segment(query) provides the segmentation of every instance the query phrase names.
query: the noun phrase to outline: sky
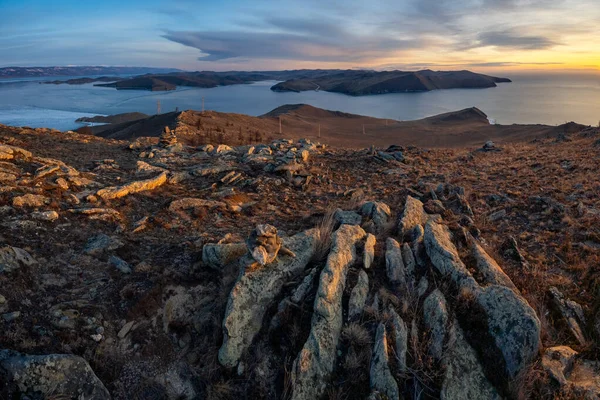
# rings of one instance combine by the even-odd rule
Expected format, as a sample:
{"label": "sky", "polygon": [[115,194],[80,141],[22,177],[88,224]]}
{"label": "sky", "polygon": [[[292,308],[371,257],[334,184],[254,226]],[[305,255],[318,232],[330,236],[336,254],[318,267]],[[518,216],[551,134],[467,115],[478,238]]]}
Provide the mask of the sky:
{"label": "sky", "polygon": [[600,71],[600,0],[281,0],[277,1],[255,0],[119,0],[0,0],[0,67],[13,66],[100,65],[170,67],[188,70],[273,70],[307,68],[354,68],[414,70],[428,68],[439,70],[469,69],[484,72],[507,71]]}

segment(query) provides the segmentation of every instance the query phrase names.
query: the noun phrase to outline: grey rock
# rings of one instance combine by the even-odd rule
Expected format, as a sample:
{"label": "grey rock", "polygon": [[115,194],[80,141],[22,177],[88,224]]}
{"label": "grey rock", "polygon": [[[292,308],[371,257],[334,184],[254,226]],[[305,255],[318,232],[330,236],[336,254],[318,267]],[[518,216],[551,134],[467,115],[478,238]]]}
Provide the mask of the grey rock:
{"label": "grey rock", "polygon": [[360,209],[360,212],[362,215],[371,219],[375,226],[375,233],[382,233],[385,229],[391,217],[391,211],[388,205],[382,202],[375,202],[371,201],[363,204]]}
{"label": "grey rock", "polygon": [[427,291],[429,284],[427,279],[424,275],[419,281],[418,285],[417,286],[417,294],[419,298],[423,296]]}
{"label": "grey rock", "polygon": [[468,343],[465,338],[462,330],[459,326],[457,321],[454,321],[451,329],[452,343],[444,357],[443,361],[443,365],[445,369],[440,398],[445,400],[464,399],[495,399],[499,400],[502,398],[486,377],[482,366],[478,359],[476,352]]}
{"label": "grey rock", "polygon": [[123,242],[116,238],[103,234],[98,234],[88,239],[83,251],[86,254],[94,256],[97,256],[105,252],[116,250],[124,246]]}
{"label": "grey rock", "polygon": [[[267,267],[251,268],[246,268],[242,270],[229,296],[223,322],[224,341],[219,351],[219,362],[226,367],[235,367],[261,328],[264,315],[269,306],[281,291],[285,283],[301,274],[314,254],[318,233],[315,229],[283,239],[284,245],[293,251],[297,257],[280,257]],[[248,258],[247,263],[253,262]]]}
{"label": "grey rock", "polygon": [[422,225],[426,223],[428,218],[425,212],[421,201],[411,196],[407,196],[404,210],[399,222],[398,231],[401,238],[409,237],[413,235],[413,231],[418,225]]}
{"label": "grey rock", "polygon": [[426,266],[427,261],[427,257],[425,249],[424,240],[424,229],[422,225],[417,225],[413,231],[412,243],[411,248],[412,248],[416,263],[420,267]]}
{"label": "grey rock", "polygon": [[416,269],[417,265],[412,249],[408,243],[403,243],[402,248],[402,256],[406,272],[407,281],[410,287],[414,287],[416,280]]}
{"label": "grey rock", "polygon": [[559,384],[569,392],[573,393],[573,398],[594,400],[600,398],[600,362],[582,359],[580,359],[578,353],[566,346],[557,346],[546,350],[546,352],[542,358],[542,365]]}
{"label": "grey rock", "polygon": [[392,238],[388,238],[386,241],[386,251],[385,255],[386,265],[386,273],[388,278],[392,284],[399,284],[406,285],[406,273],[402,257],[402,251],[398,242]]}
{"label": "grey rock", "polygon": [[17,397],[41,395],[45,398],[64,398],[94,400],[107,400],[111,398],[110,394],[84,359],[74,355],[63,355],[59,354],[45,355],[26,355],[3,349],[0,353],[0,374],[6,385],[6,391],[10,398]]}
{"label": "grey rock", "polygon": [[567,346],[557,346],[546,349],[546,350],[542,358],[542,367],[562,386],[566,385],[568,382],[566,377],[572,369],[575,359],[578,354],[579,353]]}
{"label": "grey rock", "polygon": [[20,248],[9,246],[0,247],[0,273],[7,272],[11,272],[23,266],[32,266],[38,263],[27,251]]}
{"label": "grey rock", "polygon": [[385,395],[390,400],[399,400],[400,396],[397,382],[395,380],[389,368],[389,357],[387,349],[387,338],[385,326],[382,322],[378,325],[370,369],[370,386],[372,390],[375,390]]}
{"label": "grey rock", "polygon": [[353,211],[345,211],[338,208],[334,214],[334,220],[340,224],[360,225],[362,219],[361,215]]}
{"label": "grey rock", "polygon": [[121,272],[125,274],[129,274],[133,271],[132,270],[131,266],[127,262],[120,258],[116,256],[111,256],[109,259],[109,263],[114,267]]}
{"label": "grey rock", "polygon": [[426,299],[423,306],[424,321],[427,328],[429,329],[431,341],[429,349],[430,354],[437,360],[441,360],[443,355],[445,342],[448,335],[448,322],[449,320],[445,297],[444,296],[439,289],[435,289]]}
{"label": "grey rock", "polygon": [[11,322],[21,317],[21,312],[19,311],[14,311],[8,313],[2,314],[2,319],[6,322]]}
{"label": "grey rock", "polygon": [[366,237],[364,248],[363,257],[363,265],[365,269],[370,269],[371,266],[374,260],[375,254],[376,237],[372,234],[368,233]]}
{"label": "grey rock", "polygon": [[351,292],[349,302],[348,320],[352,320],[356,319],[360,317],[363,311],[365,304],[368,292],[369,286],[369,280],[367,275],[364,270],[360,270],[357,283]]}
{"label": "grey rock", "polygon": [[40,212],[33,212],[31,215],[32,218],[39,221],[43,221],[52,222],[58,219],[59,218],[59,214],[55,211],[42,211]]}
{"label": "grey rock", "polygon": [[471,240],[470,247],[471,245],[471,253],[476,263],[477,269],[485,281],[486,284],[500,285],[505,286],[517,292],[520,292],[518,290],[512,281],[504,272],[494,259],[488,255],[486,251],[474,240]]}
{"label": "grey rock", "polygon": [[315,275],[317,274],[318,270],[317,268],[313,268],[308,275],[304,278],[302,282],[296,289],[290,299],[294,303],[299,304],[304,301],[304,300],[308,294],[313,288]]}
{"label": "grey rock", "polygon": [[504,358],[507,373],[510,378],[516,377],[537,355],[540,343],[540,322],[535,312],[524,298],[505,286],[493,285],[479,290],[475,296],[475,300],[485,313],[487,318],[488,332],[494,339],[496,347],[500,350]]}
{"label": "grey rock", "polygon": [[507,213],[508,212],[504,209],[502,209],[491,213],[488,217],[488,219],[493,222],[495,222],[502,219],[506,217]]}
{"label": "grey rock", "polygon": [[314,304],[314,309],[309,336],[302,349],[294,362],[292,370],[292,384],[293,390],[291,399],[296,400],[316,399],[323,394],[327,386],[327,381],[335,366],[337,355],[337,347],[343,322],[342,303],[342,296],[346,282],[348,268],[357,261],[356,246],[366,235],[363,229],[357,226],[343,225],[333,234],[332,247],[325,266],[320,276],[319,286]]}
{"label": "grey rock", "polygon": [[554,307],[556,308],[563,318],[573,335],[582,346],[586,345],[587,341],[583,330],[581,326],[585,326],[585,319],[582,307],[577,303],[571,300],[566,299],[562,293],[555,287],[551,287],[549,290],[552,298]]}
{"label": "grey rock", "polygon": [[214,269],[219,270],[228,265],[238,260],[248,252],[247,247],[245,243],[226,243],[222,244],[216,243],[204,245],[202,251],[202,260],[204,264]]}
{"label": "grey rock", "polygon": [[406,372],[407,368],[406,357],[408,346],[408,332],[406,324],[403,320],[397,313],[395,309],[391,305],[389,308],[389,313],[391,316],[391,324],[393,328],[393,333],[395,349],[395,354],[398,364],[398,368],[400,372]]}
{"label": "grey rock", "polygon": [[434,266],[441,275],[450,277],[459,288],[465,288],[474,292],[479,286],[459,257],[458,252],[455,246],[452,242],[450,233],[447,227],[430,220],[425,227],[424,241],[426,252]]}

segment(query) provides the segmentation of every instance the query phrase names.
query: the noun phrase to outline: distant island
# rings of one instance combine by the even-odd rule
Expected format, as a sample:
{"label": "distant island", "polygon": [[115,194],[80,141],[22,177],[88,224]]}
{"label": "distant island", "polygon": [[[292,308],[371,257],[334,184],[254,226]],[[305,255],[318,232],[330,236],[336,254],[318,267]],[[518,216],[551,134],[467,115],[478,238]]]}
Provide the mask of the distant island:
{"label": "distant island", "polygon": [[[421,92],[442,89],[467,88],[491,88],[502,82],[511,82],[511,80],[467,71],[439,71],[425,70],[413,72],[407,71],[338,70],[337,70],[291,70],[287,71],[239,71],[217,72],[212,71],[180,72],[157,74],[148,74],[127,78],[113,78],[107,83],[99,83],[94,86],[112,87],[121,90],[135,90],[166,91],[175,90],[178,86],[208,88],[272,80],[281,82],[272,86],[271,90],[278,92],[297,92],[314,90],[341,93],[354,96],[409,92]],[[52,81],[47,83],[57,83],[76,84],[100,81],[107,82],[109,77],[85,78],[63,81]]]}
{"label": "distant island", "polygon": [[62,76],[85,76],[118,75],[138,75],[152,73],[150,74],[177,72],[182,70],[171,68],[132,67],[106,66],[69,66],[65,67],[59,66],[54,66],[50,67],[6,67],[0,68],[0,79],[5,78],[39,77]]}
{"label": "distant island", "polygon": [[87,77],[64,80],[45,81],[39,83],[50,84],[66,84],[77,85],[90,83],[97,82],[112,82],[119,81],[125,78],[117,77],[101,76],[103,77],[91,78]]}
{"label": "distant island", "polygon": [[271,90],[281,92],[297,92],[313,90],[321,90],[357,96],[364,95],[407,92],[419,92],[443,89],[466,88],[488,88],[497,86],[496,83],[512,81],[510,79],[484,75],[465,70],[461,71],[439,71],[423,70],[418,72],[386,71],[379,72],[369,71],[345,71],[314,79],[315,78],[294,79],[279,83],[273,86]]}

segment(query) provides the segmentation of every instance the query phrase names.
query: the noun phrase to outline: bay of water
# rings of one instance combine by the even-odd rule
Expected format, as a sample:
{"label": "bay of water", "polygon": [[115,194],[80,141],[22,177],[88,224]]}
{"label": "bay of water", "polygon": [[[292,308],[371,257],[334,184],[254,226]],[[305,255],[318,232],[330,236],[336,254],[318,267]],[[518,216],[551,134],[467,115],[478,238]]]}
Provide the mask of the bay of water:
{"label": "bay of water", "polygon": [[[74,122],[81,116],[106,115],[128,112],[156,113],[159,100],[162,112],[191,109],[201,110],[203,97],[206,110],[239,113],[258,116],[284,104],[306,103],[321,108],[390,119],[411,120],[474,106],[485,112],[489,118],[501,124],[522,123],[540,123],[553,125],[571,121],[589,125],[598,125],[600,118],[600,75],[553,75],[525,76],[509,76],[514,83],[500,83],[497,88],[483,89],[463,89],[441,90],[419,93],[404,93],[355,97],[327,92],[277,93],[269,89],[276,82],[259,82],[251,84],[228,86],[209,89],[183,88],[168,92],[133,91],[97,87],[92,84],[76,85],[39,84],[39,79],[18,80],[0,80],[0,123],[15,126],[48,127],[63,130],[74,129],[82,125]],[[58,78],[45,78],[41,80],[52,80]]]}

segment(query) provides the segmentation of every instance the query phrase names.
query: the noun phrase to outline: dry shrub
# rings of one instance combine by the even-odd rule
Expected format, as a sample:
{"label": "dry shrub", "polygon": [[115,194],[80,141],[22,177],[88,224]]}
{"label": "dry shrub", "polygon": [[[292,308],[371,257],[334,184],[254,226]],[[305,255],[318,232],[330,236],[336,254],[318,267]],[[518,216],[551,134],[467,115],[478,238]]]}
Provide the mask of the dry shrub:
{"label": "dry shrub", "polygon": [[207,389],[207,400],[230,400],[234,398],[235,390],[235,386],[232,382],[228,381],[223,381],[221,382],[217,382],[210,385]]}
{"label": "dry shrub", "polygon": [[336,209],[335,207],[329,207],[326,211],[321,221],[317,227],[317,242],[315,248],[315,254],[312,261],[320,262],[325,260],[332,244],[332,235],[335,225],[335,221],[334,216]]}
{"label": "dry shrub", "polygon": [[371,336],[368,330],[364,327],[356,322],[352,322],[344,327],[342,333],[342,338],[351,346],[356,346],[359,348],[367,346],[372,343]]}

